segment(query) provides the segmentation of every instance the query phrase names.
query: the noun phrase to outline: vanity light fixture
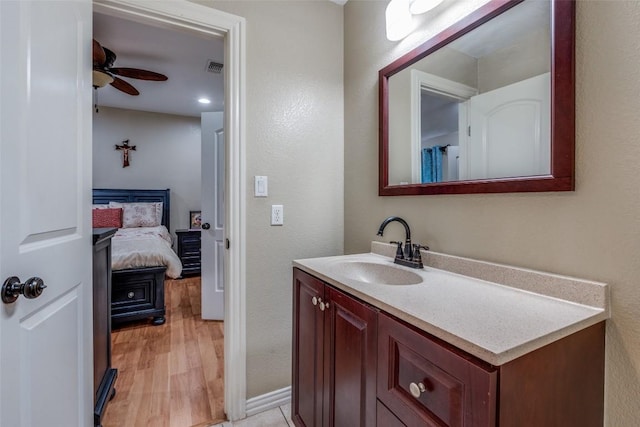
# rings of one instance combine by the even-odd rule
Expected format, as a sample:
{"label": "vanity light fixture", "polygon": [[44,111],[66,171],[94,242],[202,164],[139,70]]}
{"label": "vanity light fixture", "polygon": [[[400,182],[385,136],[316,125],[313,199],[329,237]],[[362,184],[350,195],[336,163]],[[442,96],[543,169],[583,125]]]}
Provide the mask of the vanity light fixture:
{"label": "vanity light fixture", "polygon": [[412,30],[412,15],[424,13],[438,6],[444,0],[391,0],[388,5],[385,12],[386,26],[386,35],[388,40],[393,41],[397,41],[402,39],[408,35]]}
{"label": "vanity light fixture", "polygon": [[421,14],[426,12],[434,8],[440,4],[444,0],[410,0],[410,11],[413,15],[417,14]]}
{"label": "vanity light fixture", "polygon": [[389,41],[397,41],[402,39],[410,33],[412,29],[412,16],[409,8],[410,6],[410,0],[391,0],[388,5],[385,12],[386,28],[386,36]]}
{"label": "vanity light fixture", "polygon": [[199,103],[204,104],[210,104],[211,102],[212,101],[207,98],[206,98],[202,97],[204,98],[199,98],[198,101]]}

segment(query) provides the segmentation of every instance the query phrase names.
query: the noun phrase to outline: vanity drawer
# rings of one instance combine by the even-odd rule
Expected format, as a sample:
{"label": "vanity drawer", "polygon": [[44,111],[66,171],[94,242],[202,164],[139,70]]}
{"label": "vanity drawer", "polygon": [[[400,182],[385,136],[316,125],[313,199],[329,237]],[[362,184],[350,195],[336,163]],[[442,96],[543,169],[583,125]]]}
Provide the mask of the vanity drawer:
{"label": "vanity drawer", "polygon": [[400,421],[407,425],[452,426],[495,426],[497,369],[481,362],[473,360],[470,355],[463,354],[427,335],[391,317],[381,313],[379,319],[378,351],[379,355],[377,393],[378,399],[391,410]]}

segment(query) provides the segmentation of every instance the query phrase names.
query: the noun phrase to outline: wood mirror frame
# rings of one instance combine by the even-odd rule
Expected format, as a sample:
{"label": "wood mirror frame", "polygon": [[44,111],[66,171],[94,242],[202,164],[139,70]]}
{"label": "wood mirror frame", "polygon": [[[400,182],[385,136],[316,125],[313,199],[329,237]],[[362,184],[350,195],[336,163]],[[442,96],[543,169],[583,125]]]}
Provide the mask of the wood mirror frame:
{"label": "wood mirror frame", "polygon": [[390,77],[500,14],[525,0],[491,0],[480,8],[434,37],[390,64],[379,71],[379,196],[492,193],[567,191],[574,191],[575,121],[574,75],[575,11],[575,0],[551,0],[551,115],[551,173],[546,175],[432,183],[424,184],[389,185],[389,137],[388,82]]}

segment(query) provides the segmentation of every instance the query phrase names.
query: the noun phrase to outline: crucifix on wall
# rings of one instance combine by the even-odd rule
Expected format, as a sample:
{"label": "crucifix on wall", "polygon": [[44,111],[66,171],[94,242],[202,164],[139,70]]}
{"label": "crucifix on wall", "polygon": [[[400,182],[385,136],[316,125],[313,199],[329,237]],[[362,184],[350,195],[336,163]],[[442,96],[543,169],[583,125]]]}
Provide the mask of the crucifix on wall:
{"label": "crucifix on wall", "polygon": [[129,151],[131,150],[136,151],[136,146],[129,146],[129,140],[124,140],[121,145],[116,144],[115,149],[123,152],[123,168],[128,166],[130,165],[129,160]]}

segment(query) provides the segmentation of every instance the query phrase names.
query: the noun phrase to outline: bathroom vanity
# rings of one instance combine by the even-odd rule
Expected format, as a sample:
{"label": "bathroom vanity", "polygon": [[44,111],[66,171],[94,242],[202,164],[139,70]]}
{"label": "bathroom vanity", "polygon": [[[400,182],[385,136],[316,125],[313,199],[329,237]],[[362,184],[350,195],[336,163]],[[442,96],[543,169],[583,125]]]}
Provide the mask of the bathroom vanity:
{"label": "bathroom vanity", "polygon": [[601,426],[603,421],[604,391],[604,347],[605,321],[608,317],[608,287],[604,284],[423,251],[425,269],[412,269],[393,264],[394,246],[374,242],[371,253],[294,261],[293,377],[292,418],[297,426],[545,426],[558,425]]}

